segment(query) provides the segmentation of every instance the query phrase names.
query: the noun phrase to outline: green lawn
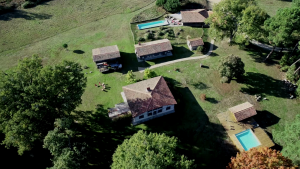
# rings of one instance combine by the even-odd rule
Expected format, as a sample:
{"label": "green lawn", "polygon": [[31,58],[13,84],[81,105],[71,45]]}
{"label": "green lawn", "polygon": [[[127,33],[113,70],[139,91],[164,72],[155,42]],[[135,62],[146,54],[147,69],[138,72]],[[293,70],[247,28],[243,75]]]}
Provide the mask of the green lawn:
{"label": "green lawn", "polygon": [[[142,0],[93,0],[86,2],[80,0],[66,1],[55,0],[28,10],[22,10],[14,14],[0,16],[0,68],[5,71],[16,65],[18,59],[35,54],[42,56],[45,64],[52,65],[65,59],[78,62],[89,67],[85,72],[88,79],[86,91],[82,97],[83,101],[78,110],[95,112],[84,112],[91,115],[89,130],[89,140],[95,152],[89,161],[92,166],[106,168],[111,164],[111,157],[118,144],[140,129],[154,132],[165,133],[171,136],[177,136],[181,142],[178,151],[195,160],[199,168],[223,168],[229,162],[230,156],[236,154],[230,141],[216,117],[216,114],[226,110],[230,107],[246,101],[254,102],[258,111],[257,120],[259,124],[271,133],[273,128],[280,128],[283,123],[292,121],[299,108],[299,100],[290,100],[280,80],[284,74],[276,68],[276,60],[267,64],[259,63],[267,53],[260,49],[252,47],[246,50],[241,50],[236,46],[229,46],[225,41],[216,43],[214,52],[210,57],[203,60],[186,61],[154,69],[159,75],[163,75],[169,83],[172,91],[177,100],[176,113],[133,127],[128,124],[111,123],[107,116],[106,108],[114,106],[114,104],[122,102],[121,92],[125,82],[124,74],[129,70],[137,71],[137,66],[147,66],[166,61],[173,58],[164,58],[147,62],[143,64],[137,63],[133,46],[135,40],[132,35],[130,22],[132,18],[150,6],[137,10],[154,1]],[[109,45],[118,45],[120,50],[124,67],[123,71],[107,74],[101,74],[96,68],[91,56],[92,49]],[[229,84],[221,84],[216,70],[220,58],[230,54],[240,55],[246,66],[247,76],[238,82],[234,80]],[[189,51],[185,44],[176,45],[176,40],[171,40],[174,45],[174,59],[199,55]],[[183,37],[189,35],[193,38],[205,34],[205,29],[199,28],[184,28]],[[105,92],[93,85],[100,82],[108,83],[109,91]],[[261,94],[268,99],[261,102],[256,102],[253,94]],[[207,100],[201,102],[199,94],[206,94]],[[103,109],[95,110],[96,103],[104,105]],[[63,49],[62,44],[69,44],[68,50]],[[143,74],[135,72],[137,78],[142,78]],[[204,37],[206,44],[210,41],[208,37]],[[199,67],[200,63],[204,64],[204,68]],[[177,68],[180,72],[173,70]]]}
{"label": "green lawn", "polygon": [[290,7],[291,5],[291,1],[293,0],[258,0],[257,3],[258,1],[258,6],[265,10],[270,16],[274,16],[275,15],[277,10],[281,8]]}
{"label": "green lawn", "polygon": [[161,7],[156,6],[153,2],[152,7],[151,7],[143,11],[142,11],[132,18],[131,22],[134,23],[142,22],[151,20],[156,19],[159,17],[160,17],[166,13],[166,10]]}

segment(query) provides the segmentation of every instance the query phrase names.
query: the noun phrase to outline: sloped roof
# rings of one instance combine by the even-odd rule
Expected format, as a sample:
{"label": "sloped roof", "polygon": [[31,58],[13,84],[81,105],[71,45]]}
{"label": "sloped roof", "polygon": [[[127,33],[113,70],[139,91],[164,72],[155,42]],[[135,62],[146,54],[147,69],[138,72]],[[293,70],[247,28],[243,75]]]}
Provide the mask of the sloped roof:
{"label": "sloped roof", "polygon": [[[160,77],[157,77],[146,80],[139,82],[126,86],[122,87],[125,95],[133,117],[136,117],[148,111],[165,106],[177,104],[177,103],[168,86],[166,82],[162,76],[158,76]],[[148,86],[149,88],[150,86],[151,92],[147,91]]]}
{"label": "sloped roof", "polygon": [[184,23],[202,23],[206,20],[205,19],[209,17],[209,15],[213,12],[209,11],[208,11],[204,9],[196,9],[192,10],[186,11],[181,11],[182,21]]}
{"label": "sloped roof", "polygon": [[236,121],[240,121],[253,116],[257,114],[257,113],[254,106],[248,102],[245,102],[245,103],[229,108],[229,110],[234,116],[236,120]]}
{"label": "sloped roof", "polygon": [[142,56],[152,54],[161,52],[168,51],[172,50],[172,46],[169,40],[167,39],[161,39],[163,40],[159,40],[143,43],[134,45],[138,56]]}
{"label": "sloped roof", "polygon": [[115,46],[110,46],[99,48],[94,49],[92,50],[93,58],[94,62],[98,61],[102,61],[112,59],[120,58],[120,53],[117,45],[113,45]]}
{"label": "sloped roof", "polygon": [[188,41],[191,45],[192,47],[199,46],[205,45],[204,44],[204,43],[202,39],[203,38],[195,38],[193,39],[189,39]]}

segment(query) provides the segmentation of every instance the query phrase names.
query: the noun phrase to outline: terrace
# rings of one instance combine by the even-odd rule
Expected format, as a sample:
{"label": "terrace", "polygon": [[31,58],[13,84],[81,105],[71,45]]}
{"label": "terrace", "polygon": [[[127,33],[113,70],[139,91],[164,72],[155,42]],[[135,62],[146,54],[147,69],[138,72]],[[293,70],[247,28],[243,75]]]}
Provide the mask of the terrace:
{"label": "terrace", "polygon": [[260,145],[254,147],[260,147],[262,146],[271,147],[275,145],[265,131],[261,128],[259,126],[253,118],[254,117],[248,117],[245,119],[239,121],[238,122],[236,117],[232,111],[228,110],[228,111],[221,113],[217,114],[217,117],[226,131],[228,135],[239,151],[245,151],[245,149],[236,136],[236,134],[240,133],[246,130],[250,129],[256,137]]}

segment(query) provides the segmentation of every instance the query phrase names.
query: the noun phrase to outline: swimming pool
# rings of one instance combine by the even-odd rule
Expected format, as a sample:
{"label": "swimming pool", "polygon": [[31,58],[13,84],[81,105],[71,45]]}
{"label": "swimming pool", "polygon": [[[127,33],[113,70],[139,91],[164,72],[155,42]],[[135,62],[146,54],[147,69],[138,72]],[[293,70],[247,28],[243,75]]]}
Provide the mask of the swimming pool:
{"label": "swimming pool", "polygon": [[247,130],[246,130],[237,134],[235,134],[235,135],[243,147],[246,151],[250,149],[251,148],[256,147],[262,144],[260,144],[260,143],[253,132],[249,129]]}
{"label": "swimming pool", "polygon": [[168,22],[164,20],[160,20],[162,21],[158,21],[146,23],[137,25],[140,30],[143,29],[145,29],[155,27],[166,25],[168,25]]}

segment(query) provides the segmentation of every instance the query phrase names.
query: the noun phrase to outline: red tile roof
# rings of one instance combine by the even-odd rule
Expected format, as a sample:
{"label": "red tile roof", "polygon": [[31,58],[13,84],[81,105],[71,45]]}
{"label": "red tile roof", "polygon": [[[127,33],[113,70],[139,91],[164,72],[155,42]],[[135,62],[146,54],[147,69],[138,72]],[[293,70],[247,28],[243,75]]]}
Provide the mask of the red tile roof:
{"label": "red tile roof", "polygon": [[[123,90],[125,95],[133,117],[136,117],[148,111],[165,106],[177,104],[177,103],[168,86],[166,82],[162,76],[158,76],[160,77],[157,77],[142,81],[131,85],[125,86],[124,85]],[[151,92],[147,91],[148,86],[149,88],[150,86]]]}
{"label": "red tile roof", "polygon": [[194,9],[196,10],[185,11],[181,11],[182,21],[184,23],[203,23],[209,16],[212,12],[208,11],[204,9]]}
{"label": "red tile roof", "polygon": [[113,45],[115,46],[110,46],[99,48],[94,49],[92,50],[93,56],[93,60],[94,62],[99,61],[103,61],[107,60],[112,59],[120,58],[120,53],[117,45]]}
{"label": "red tile roof", "polygon": [[188,41],[192,47],[199,46],[203,46],[204,44],[203,40],[201,39],[203,38],[197,38],[193,39],[189,39]]}
{"label": "red tile roof", "polygon": [[161,52],[168,51],[172,50],[172,46],[169,40],[167,39],[161,39],[163,40],[158,40],[150,42],[143,43],[134,45],[136,50],[136,52],[138,56],[142,56],[152,54]]}
{"label": "red tile roof", "polygon": [[253,116],[257,114],[256,110],[254,106],[248,102],[245,102],[245,103],[229,108],[229,110],[234,116],[236,120],[236,121],[240,121]]}

